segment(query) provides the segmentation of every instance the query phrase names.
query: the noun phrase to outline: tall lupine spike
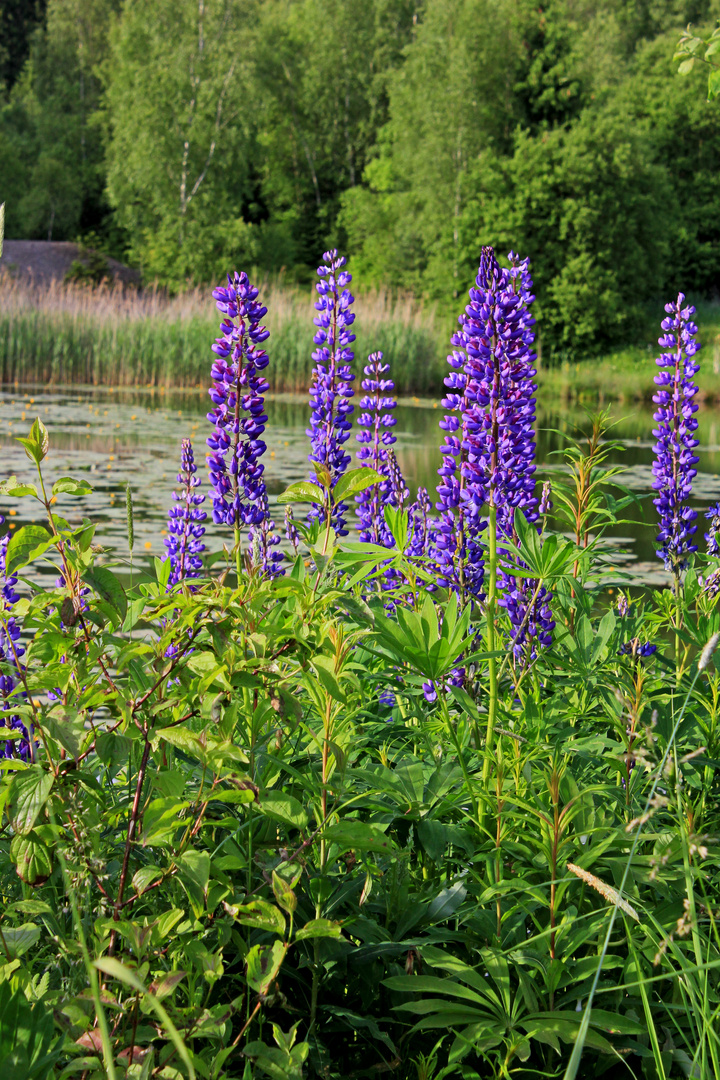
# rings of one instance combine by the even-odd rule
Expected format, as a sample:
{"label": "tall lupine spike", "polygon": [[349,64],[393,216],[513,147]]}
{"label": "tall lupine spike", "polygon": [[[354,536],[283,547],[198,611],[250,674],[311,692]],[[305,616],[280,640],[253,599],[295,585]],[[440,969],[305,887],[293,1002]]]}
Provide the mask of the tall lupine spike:
{"label": "tall lupine spike", "polygon": [[[440,515],[435,546],[441,584],[480,597],[484,576],[481,536],[486,524],[480,515],[486,503],[495,509],[499,538],[514,539],[514,512],[519,506],[530,523],[539,517],[535,492],[535,401],[533,331],[534,320],[528,308],[534,299],[528,261],[509,253],[510,269],[501,269],[492,248],[483,248],[475,287],[469,293],[470,302],[459,319],[460,329],[451,340],[456,349],[447,359],[453,371],[444,381],[449,390],[442,404],[451,411],[439,424],[446,433],[438,489]],[[500,582],[507,592],[506,604],[515,629],[515,644],[529,636],[545,641],[552,628],[546,594],[538,595],[531,613],[526,608],[531,594],[510,575],[501,575]]]}
{"label": "tall lupine spike", "polygon": [[[327,466],[333,487],[351,462],[351,456],[342,449],[352,428],[349,418],[354,409],[349,400],[354,394],[350,364],[355,355],[349,347],[356,337],[349,329],[356,317],[350,311],[354,298],[347,288],[351,281],[351,275],[342,269],[347,260],[334,249],[323,254],[324,264],[316,270],[321,280],[315,285],[320,298],[315,304],[317,314],[314,319],[317,330],[313,339],[317,347],[312,356],[315,363],[310,391],[311,419],[307,434],[311,441],[310,462]],[[346,504],[342,503],[334,507],[332,525],[338,535],[347,535],[345,524]],[[314,505],[308,516],[309,521],[319,519],[323,510]],[[309,478],[315,483],[318,476],[313,472]]]}
{"label": "tall lupine spike", "polygon": [[201,482],[197,474],[191,439],[183,439],[181,447],[181,462],[180,471],[177,475],[177,481],[181,488],[180,492],[173,492],[172,497],[176,504],[168,511],[168,536],[164,541],[172,567],[168,583],[168,589],[183,580],[201,577],[202,565],[201,553],[206,549],[201,539],[206,530],[202,524],[206,519],[206,513],[199,509],[206,497],[196,492]]}
{"label": "tall lupine spike", "polygon": [[282,576],[285,572],[282,566],[285,557],[282,552],[274,550],[280,543],[280,537],[276,531],[274,522],[270,516],[267,496],[265,495],[262,500],[263,516],[260,524],[252,526],[249,536],[252,547],[253,564],[260,570],[263,575],[271,578]]}
{"label": "tall lupine spike", "polygon": [[664,333],[659,339],[660,347],[665,350],[655,362],[661,371],[653,378],[658,389],[652,399],[658,407],[653,416],[658,426],[652,432],[656,439],[653,488],[659,493],[654,500],[660,519],[657,554],[664,562],[665,568],[678,575],[686,568],[689,555],[698,549],[691,539],[696,531],[695,520],[698,514],[688,504],[699,458],[693,453],[699,442],[694,436],[698,423],[694,416],[699,406],[693,400],[698,391],[694,378],[700,366],[693,358],[701,346],[695,339],[698,327],[690,320],[696,309],[692,306],[685,306],[685,295],[679,292],[676,302],[665,305],[667,316],[660,325]]}
{"label": "tall lupine spike", "polygon": [[388,500],[391,505],[404,510],[409,498],[409,491],[404,477],[395,453],[392,449],[388,449],[387,454],[387,469],[390,487]]}
{"label": "tall lupine spike", "polygon": [[362,541],[390,547],[394,542],[385,522],[383,514],[385,505],[396,505],[396,495],[390,478],[389,449],[397,440],[392,431],[398,420],[389,411],[396,408],[397,403],[393,395],[394,385],[392,379],[384,377],[389,370],[389,364],[383,362],[383,352],[369,354],[361,386],[364,393],[358,406],[363,410],[356,421],[362,430],[355,436],[360,446],[356,456],[361,465],[370,467],[388,479],[367,489],[356,497],[358,512],[360,537]]}
{"label": "tall lupine spike", "polygon": [[[2,620],[0,624],[0,657],[5,669],[0,675],[0,726],[17,730],[22,734],[22,739],[0,740],[0,756],[7,758],[19,758],[25,761],[33,756],[30,736],[19,715],[13,713],[13,709],[25,694],[17,691],[18,681],[13,673],[25,651],[20,642],[20,628],[11,610],[19,598],[15,588],[18,580],[16,576],[6,576],[6,557],[10,537],[8,533],[0,541],[0,605],[2,609]],[[0,524],[5,520],[0,516]]]}
{"label": "tall lupine spike", "polygon": [[252,286],[245,272],[228,277],[227,287],[216,288],[213,292],[217,308],[224,316],[220,326],[222,334],[211,347],[217,357],[212,368],[213,387],[208,391],[215,406],[207,415],[216,428],[206,442],[212,452],[207,459],[213,493],[213,519],[215,523],[230,525],[238,534],[242,525],[257,525],[262,521],[265,490],[261,457],[267,446],[261,439],[267,422],[264,400],[269,384],[260,373],[268,366],[268,354],[260,347],[270,333],[260,322],[268,310],[258,302],[258,289]]}

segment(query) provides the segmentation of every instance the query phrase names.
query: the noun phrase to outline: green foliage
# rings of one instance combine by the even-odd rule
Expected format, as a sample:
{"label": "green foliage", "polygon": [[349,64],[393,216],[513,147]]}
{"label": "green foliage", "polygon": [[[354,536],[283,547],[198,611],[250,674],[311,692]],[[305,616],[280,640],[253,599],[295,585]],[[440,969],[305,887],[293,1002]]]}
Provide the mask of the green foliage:
{"label": "green foliage", "polygon": [[[518,516],[518,541],[529,578],[551,589],[557,622],[553,647],[532,654],[487,653],[487,613],[422,585],[433,569],[407,551],[407,511],[387,512],[397,551],[343,541],[318,523],[306,532],[310,548],[281,579],[265,580],[249,560],[239,580],[222,563],[204,579],[167,591],[167,563],[128,582],[124,567],[103,565],[87,524],[74,528],[61,515],[84,485],[68,477],[46,480],[47,434],[38,421],[23,442],[39,478],[33,490],[48,525],[28,524],[7,544],[10,563],[22,568],[28,587],[13,609],[27,640],[19,689],[7,704],[33,732],[31,757],[1,759],[3,911],[0,916],[0,1057],[10,1076],[225,1077],[350,1077],[391,1067],[399,1078],[558,1076],[582,1054],[581,1076],[605,1074],[619,1054],[642,1076],[714,1075],[718,1057],[714,1024],[720,951],[716,925],[720,678],[704,645],[720,625],[717,602],[698,587],[695,569],[685,579],[678,675],[666,644],[677,607],[661,594],[634,601],[625,616],[608,609],[602,536],[628,503],[616,468],[608,468],[607,418],[599,416],[587,444],[566,451],[569,472],[554,492],[563,535],[539,535]],[[638,633],[659,643],[656,659],[621,655],[620,646]],[[489,695],[497,692],[490,779],[482,779]],[[49,557],[59,564],[62,585],[47,586],[32,565]],[[287,499],[330,499],[320,486],[293,485]],[[4,498],[34,493],[12,476],[2,484]],[[388,568],[397,584],[394,612],[386,610]],[[499,607],[493,641],[509,632]],[[434,680],[437,703],[428,705],[422,687]],[[496,692],[487,681],[489,659],[496,661]],[[445,682],[462,665],[462,687]],[[346,496],[359,479],[348,473]]]}
{"label": "green foliage", "polygon": [[[10,238],[84,238],[91,248],[130,259],[145,276],[180,291],[190,282],[218,281],[234,266],[257,266],[305,285],[324,248],[340,245],[350,252],[352,270],[368,282],[444,302],[463,294],[474,277],[482,243],[518,248],[533,260],[544,358],[579,360],[644,337],[644,306],[677,291],[711,296],[720,271],[716,172],[720,166],[720,114],[702,98],[705,73],[715,80],[717,0],[675,0],[669,5],[553,0],[539,7],[527,0],[349,0],[328,6],[316,0],[162,0],[149,6],[133,0],[49,0],[47,17],[34,34],[21,33],[30,55],[0,103],[0,201],[6,201]],[[74,281],[97,280],[105,271],[99,254],[72,269]],[[416,354],[418,342],[392,335],[369,346]],[[41,349],[44,356],[95,346],[53,339],[54,329]],[[35,22],[40,12],[29,3],[17,27]],[[671,59],[674,48],[685,78],[678,78]],[[35,353],[30,330],[22,346]],[[694,23],[678,42],[679,29],[690,20]]]}

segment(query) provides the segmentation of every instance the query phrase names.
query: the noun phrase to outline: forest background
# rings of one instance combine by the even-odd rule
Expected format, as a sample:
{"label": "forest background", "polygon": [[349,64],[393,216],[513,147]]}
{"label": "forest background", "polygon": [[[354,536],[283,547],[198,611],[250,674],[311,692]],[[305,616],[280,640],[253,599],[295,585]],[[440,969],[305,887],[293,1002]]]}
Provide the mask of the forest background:
{"label": "forest background", "polygon": [[680,290],[717,300],[720,282],[720,110],[706,99],[703,65],[681,79],[672,53],[686,23],[710,32],[720,15],[720,0],[475,0],[102,0],[0,0],[0,202],[6,201],[6,237],[81,241],[140,268],[144,278],[176,290],[221,278],[228,268],[253,266],[297,284],[309,283],[321,252],[332,245],[348,252],[357,283],[409,291],[443,305],[464,293],[475,274],[481,244],[516,250],[533,261],[544,359],[582,359],[639,339],[653,303]]}

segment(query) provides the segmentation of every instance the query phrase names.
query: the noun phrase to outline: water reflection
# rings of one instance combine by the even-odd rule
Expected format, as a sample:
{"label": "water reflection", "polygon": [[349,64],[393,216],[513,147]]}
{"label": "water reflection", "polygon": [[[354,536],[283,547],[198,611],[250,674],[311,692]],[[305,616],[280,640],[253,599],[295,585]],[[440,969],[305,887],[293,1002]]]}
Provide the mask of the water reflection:
{"label": "water reflection", "polygon": [[[3,456],[2,474],[31,480],[34,470],[14,437],[25,433],[38,414],[50,431],[51,450],[46,472],[50,481],[67,474],[87,477],[95,491],[81,500],[63,496],[63,512],[73,524],[88,516],[98,522],[97,540],[120,555],[127,555],[124,488],[129,480],[136,504],[136,557],[162,554],[166,515],[178,465],[181,438],[190,435],[196,446],[196,459],[201,460],[209,425],[205,418],[209,403],[205,393],[93,389],[63,390],[13,387],[0,392],[0,444]],[[624,467],[622,482],[642,500],[624,514],[631,521],[615,528],[611,546],[628,546],[633,573],[647,581],[660,582],[667,580],[653,551],[655,512],[651,500],[653,425],[651,408],[618,409],[613,435],[623,446],[615,460]],[[307,477],[307,404],[304,398],[280,397],[268,400],[266,477],[271,500],[291,482]],[[403,404],[397,409],[398,458],[413,495],[421,483],[433,492],[437,477],[440,408],[430,403]],[[537,427],[538,477],[555,476],[562,467],[559,453],[573,435],[589,430],[588,415],[581,410],[556,410],[546,406],[539,410]],[[701,510],[720,498],[720,418],[714,409],[698,413],[700,448],[694,503]],[[0,511],[14,528],[39,517],[31,500],[0,500]],[[219,528],[209,525],[207,547],[218,550],[226,538]]]}

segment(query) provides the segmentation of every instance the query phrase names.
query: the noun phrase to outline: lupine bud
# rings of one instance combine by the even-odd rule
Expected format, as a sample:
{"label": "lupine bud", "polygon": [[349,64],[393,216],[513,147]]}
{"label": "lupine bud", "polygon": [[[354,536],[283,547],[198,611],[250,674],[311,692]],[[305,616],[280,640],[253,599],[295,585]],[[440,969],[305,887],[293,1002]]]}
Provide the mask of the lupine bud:
{"label": "lupine bud", "polygon": [[694,415],[699,407],[693,400],[699,388],[693,380],[700,367],[693,359],[701,345],[694,339],[698,327],[690,320],[696,308],[684,305],[685,296],[680,292],[676,302],[665,305],[667,316],[660,324],[664,333],[659,340],[660,347],[667,350],[655,361],[660,370],[653,380],[659,389],[652,399],[658,407],[653,417],[659,426],[652,432],[656,439],[653,488],[659,493],[653,503],[658,509],[660,520],[657,555],[663,560],[667,570],[677,574],[687,567],[687,557],[698,549],[691,540],[697,528],[693,523],[698,514],[688,504],[699,458],[693,453],[699,442],[694,436],[698,423]]}
{"label": "lupine bud", "polygon": [[362,430],[355,436],[361,447],[357,452],[357,458],[361,465],[368,466],[388,479],[360,493],[357,498],[360,537],[362,541],[390,547],[395,545],[385,522],[383,513],[385,505],[397,505],[396,493],[390,478],[389,449],[397,440],[392,430],[397,421],[390,412],[397,404],[393,395],[394,382],[386,376],[390,365],[382,363],[384,355],[380,352],[369,355],[361,385],[364,395],[358,404],[362,411],[356,421]]}
{"label": "lupine bud", "polygon": [[253,565],[264,575],[271,578],[283,575],[285,570],[281,567],[285,557],[282,552],[273,550],[280,542],[280,537],[275,530],[275,524],[270,516],[267,497],[265,494],[261,502],[263,513],[262,521],[250,529],[249,537],[252,548]]}
{"label": "lupine bud", "polygon": [[170,509],[168,517],[168,536],[164,541],[172,567],[168,583],[168,588],[185,579],[199,578],[202,568],[201,553],[206,549],[201,540],[206,528],[201,524],[206,518],[206,513],[198,509],[206,497],[196,492],[201,483],[194,460],[192,444],[189,439],[183,439],[181,450],[181,467],[176,479],[181,486],[181,492],[173,492],[173,499],[177,504]]}
{"label": "lupine bud", "polygon": [[[311,419],[307,434],[311,441],[310,463],[328,468],[332,487],[346,470],[352,458],[342,449],[350,434],[353,407],[349,400],[354,393],[351,383],[354,377],[349,366],[355,355],[349,348],[356,337],[349,329],[356,317],[350,311],[354,298],[346,287],[351,282],[351,275],[341,269],[347,261],[334,249],[323,254],[324,264],[316,271],[321,280],[315,285],[320,298],[315,304],[317,314],[314,319],[317,330],[313,338],[317,347],[312,356],[315,363],[310,391]],[[335,505],[331,524],[338,535],[347,535],[345,524],[346,504]],[[314,505],[308,516],[309,521],[319,519],[323,510]],[[318,482],[314,471],[310,476],[311,482]]]}

